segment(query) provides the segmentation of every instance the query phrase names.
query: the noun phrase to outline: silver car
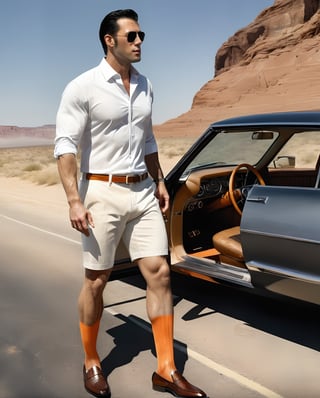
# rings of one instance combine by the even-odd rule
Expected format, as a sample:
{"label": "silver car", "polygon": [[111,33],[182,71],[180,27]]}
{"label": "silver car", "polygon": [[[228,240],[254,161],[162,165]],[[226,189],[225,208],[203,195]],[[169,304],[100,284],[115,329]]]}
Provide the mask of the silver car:
{"label": "silver car", "polygon": [[320,116],[320,112],[289,112],[244,116],[213,123],[185,154],[165,179],[171,200],[170,211],[166,216],[168,234],[170,246],[170,263],[173,271],[214,282],[249,288],[320,304]]}

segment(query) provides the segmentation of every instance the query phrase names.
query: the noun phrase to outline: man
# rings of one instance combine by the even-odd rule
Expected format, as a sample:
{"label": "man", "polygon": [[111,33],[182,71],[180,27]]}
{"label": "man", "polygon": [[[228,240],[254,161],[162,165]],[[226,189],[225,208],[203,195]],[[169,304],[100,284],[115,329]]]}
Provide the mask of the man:
{"label": "man", "polygon": [[[55,151],[60,175],[70,208],[69,213],[72,227],[82,233],[83,263],[85,270],[84,282],[79,298],[80,331],[85,357],[83,371],[84,385],[87,391],[97,397],[111,397],[110,389],[101,369],[100,359],[96,349],[96,344],[103,307],[102,296],[113,266],[116,249],[121,238],[130,253],[131,259],[137,263],[147,283],[147,312],[152,325],[158,363],[157,371],[152,376],[153,389],[161,391],[168,391],[179,397],[207,397],[204,392],[187,382],[175,367],[173,352],[173,313],[169,267],[165,258],[168,252],[166,232],[162,215],[169,207],[169,199],[158,158],[157,147],[152,130],[151,112],[153,95],[150,82],[131,65],[141,60],[141,45],[145,35],[140,29],[137,14],[132,10],[117,10],[107,15],[101,23],[99,35],[106,56],[99,65],[76,78],[65,88],[57,116]],[[81,166],[82,178],[78,189],[76,156],[79,146],[81,150]]]}

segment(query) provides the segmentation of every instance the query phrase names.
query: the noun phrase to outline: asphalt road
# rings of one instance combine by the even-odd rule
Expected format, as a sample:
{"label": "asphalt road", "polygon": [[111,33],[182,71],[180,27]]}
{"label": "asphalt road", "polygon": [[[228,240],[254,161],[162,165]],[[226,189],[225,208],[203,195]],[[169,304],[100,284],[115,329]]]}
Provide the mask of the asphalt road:
{"label": "asphalt road", "polygon": [[[53,196],[56,191],[48,187],[45,199],[36,193],[41,189],[36,186],[32,195],[26,194],[22,188],[13,191],[1,188],[0,199],[0,262],[1,266],[0,291],[1,324],[0,331],[0,398],[82,398],[90,396],[83,389],[81,372],[83,359],[78,332],[77,299],[82,277],[79,237],[68,225],[66,208],[63,195]],[[172,280],[175,310],[175,350],[177,366],[189,380],[206,391],[211,398],[217,397],[258,398],[262,397],[279,398],[316,398],[320,396],[319,309],[312,306],[274,300],[176,275]],[[170,397],[170,394],[156,392],[151,389],[151,376],[156,366],[153,341],[145,309],[144,280],[138,275],[121,281],[110,281],[105,292],[105,307],[99,337],[99,347],[103,368],[108,377],[112,391],[112,398]]]}

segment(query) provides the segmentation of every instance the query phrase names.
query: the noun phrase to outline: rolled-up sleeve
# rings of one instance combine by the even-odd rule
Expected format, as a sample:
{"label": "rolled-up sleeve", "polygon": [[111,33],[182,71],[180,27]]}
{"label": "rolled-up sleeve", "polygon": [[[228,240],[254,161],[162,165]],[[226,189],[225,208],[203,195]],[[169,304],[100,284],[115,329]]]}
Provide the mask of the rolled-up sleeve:
{"label": "rolled-up sleeve", "polygon": [[78,146],[82,135],[86,127],[88,116],[88,112],[87,101],[82,88],[74,81],[69,83],[63,92],[59,108],[57,113],[56,124],[56,132],[54,153],[54,157],[57,158],[62,155],[68,153],[78,154]]}
{"label": "rolled-up sleeve", "polygon": [[55,141],[54,152],[54,157],[57,158],[62,155],[68,153],[74,154],[76,155],[78,151],[77,145],[70,139],[65,137],[56,137]]}

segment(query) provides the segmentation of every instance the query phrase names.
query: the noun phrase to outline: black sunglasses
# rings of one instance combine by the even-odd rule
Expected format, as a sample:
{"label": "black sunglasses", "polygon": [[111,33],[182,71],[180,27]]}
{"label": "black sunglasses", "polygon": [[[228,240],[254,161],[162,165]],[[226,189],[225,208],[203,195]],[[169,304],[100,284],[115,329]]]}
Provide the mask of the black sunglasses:
{"label": "black sunglasses", "polygon": [[127,37],[127,41],[130,43],[134,42],[136,40],[137,34],[141,41],[143,41],[145,37],[145,32],[139,31],[138,32],[134,31],[130,31],[125,35],[119,35],[117,36]]}

